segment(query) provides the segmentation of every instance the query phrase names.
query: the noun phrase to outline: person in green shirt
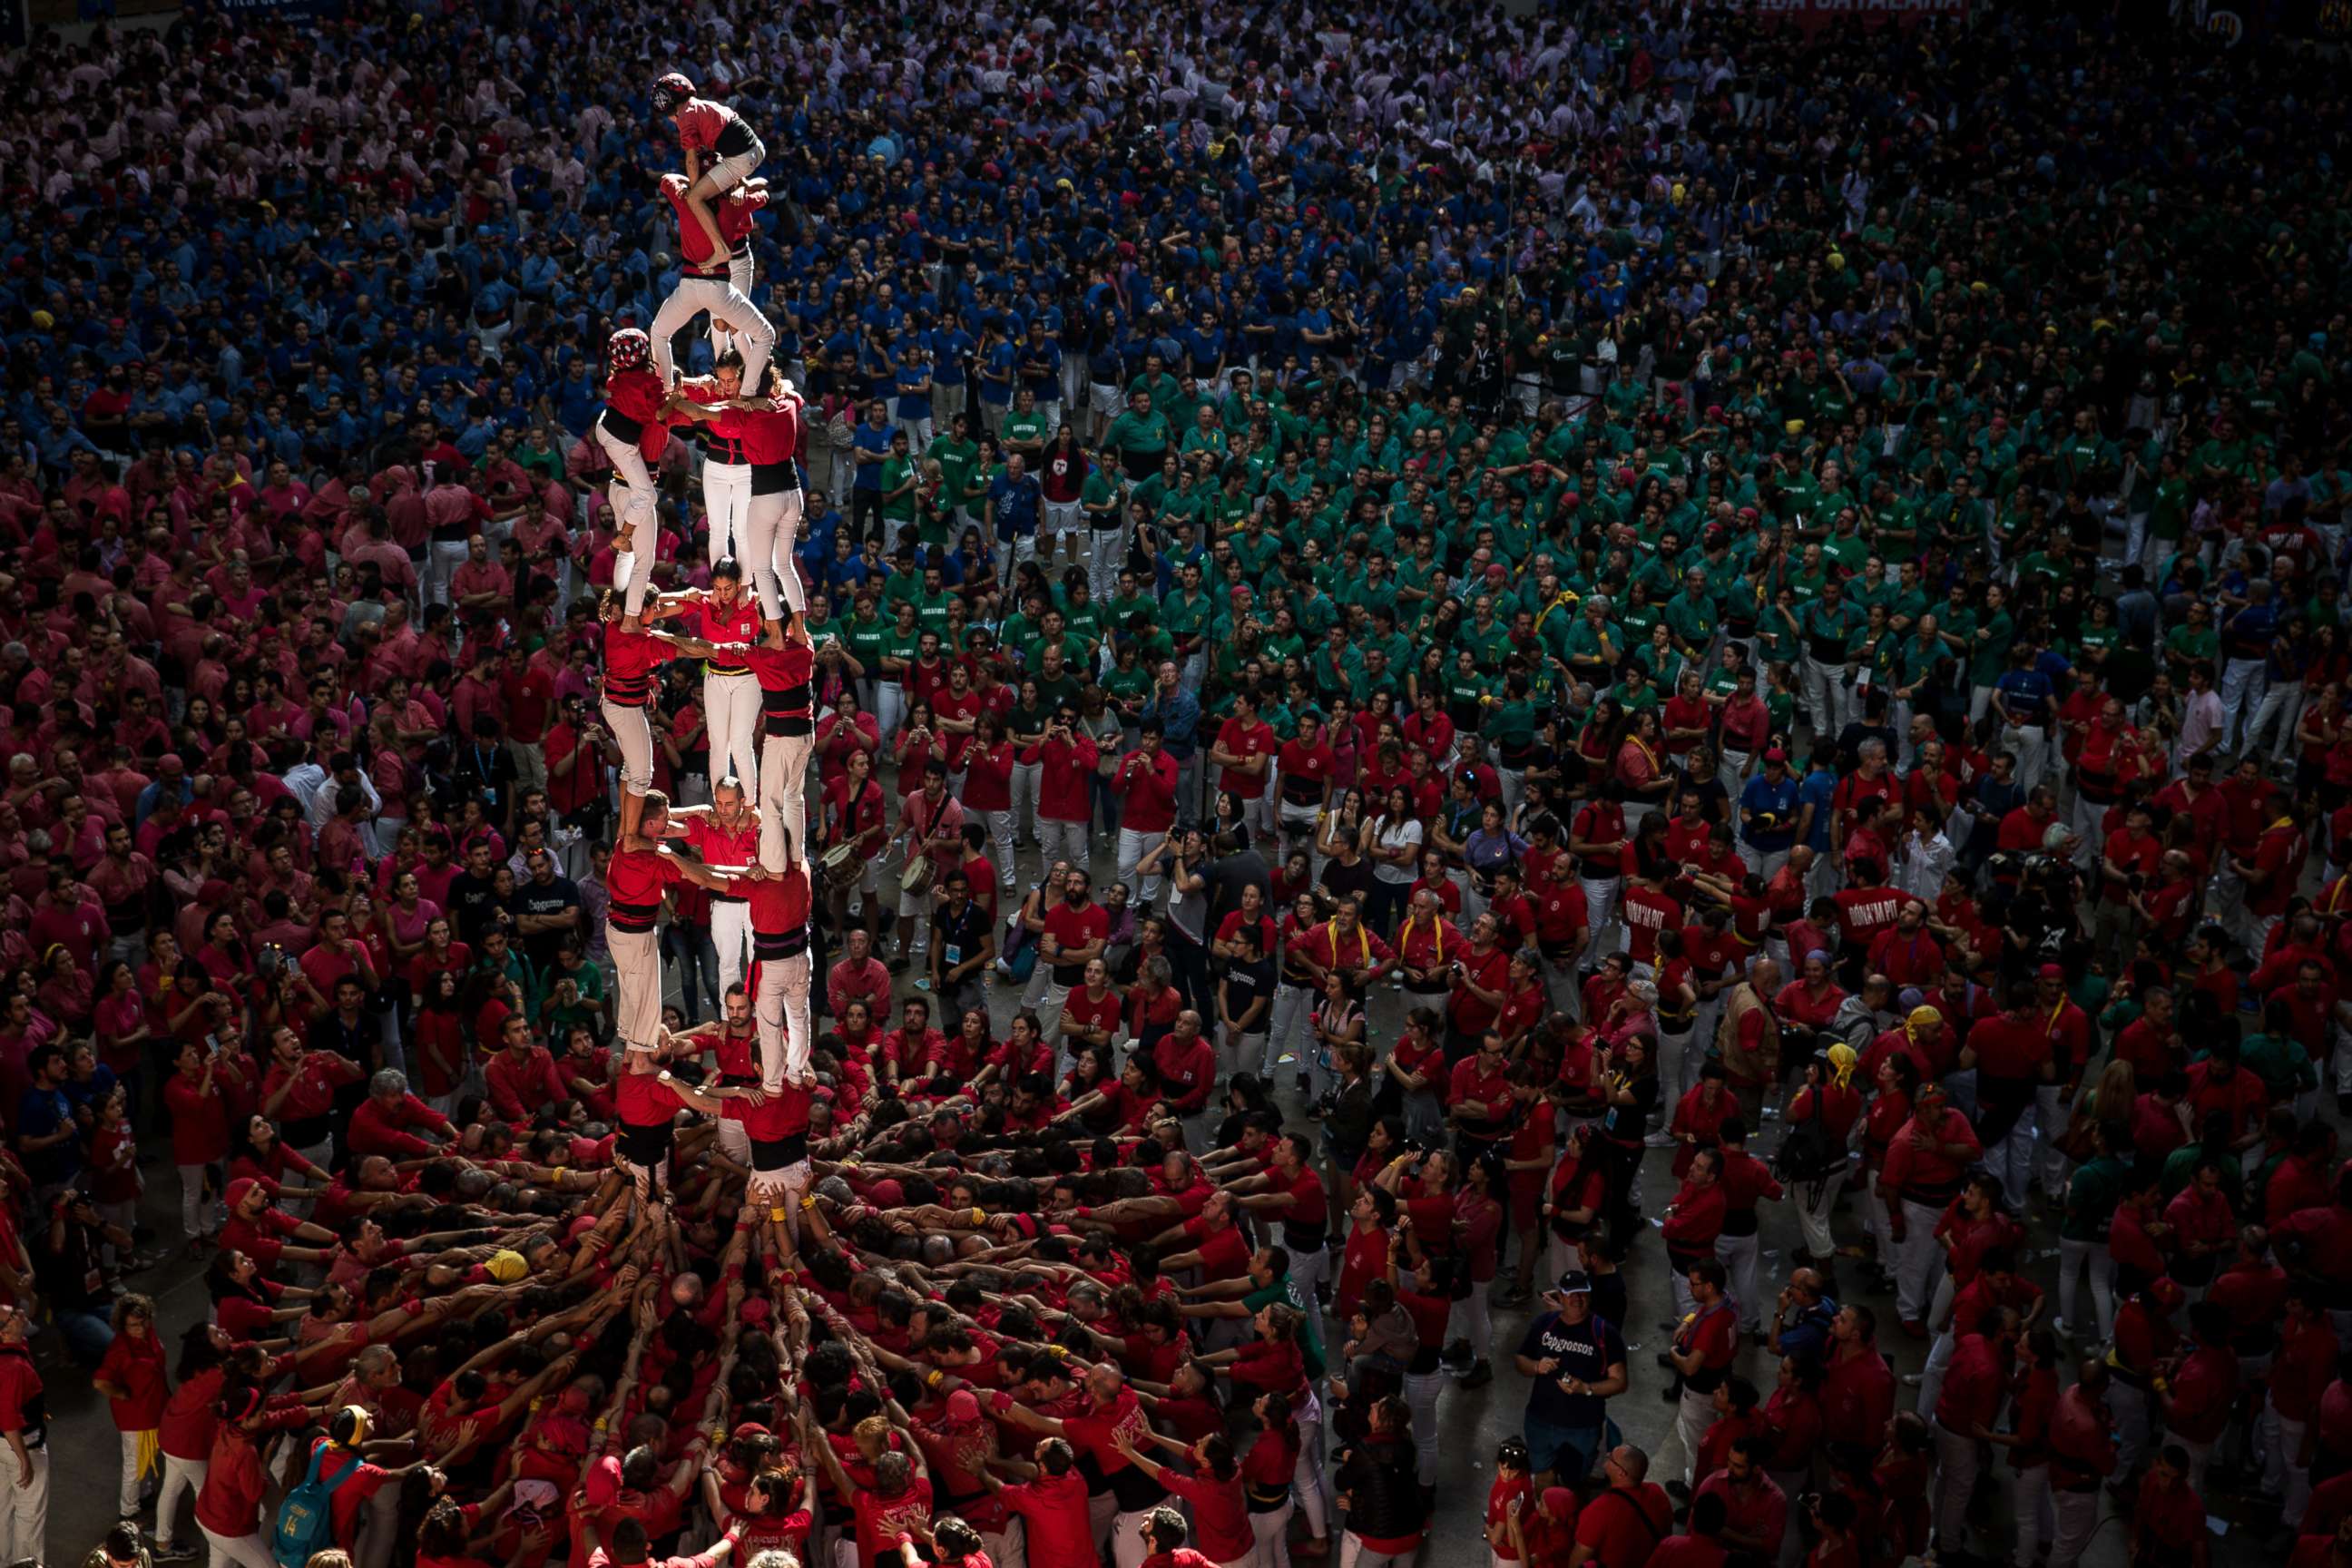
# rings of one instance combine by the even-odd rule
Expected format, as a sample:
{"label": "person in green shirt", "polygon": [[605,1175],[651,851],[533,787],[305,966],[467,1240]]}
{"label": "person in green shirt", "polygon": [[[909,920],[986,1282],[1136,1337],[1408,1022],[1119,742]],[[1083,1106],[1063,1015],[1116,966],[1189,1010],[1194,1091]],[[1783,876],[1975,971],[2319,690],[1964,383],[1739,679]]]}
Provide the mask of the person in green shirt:
{"label": "person in green shirt", "polygon": [[1123,472],[1131,482],[1141,483],[1160,475],[1173,437],[1167,416],[1155,407],[1152,395],[1146,390],[1130,393],[1127,410],[1113,419],[1104,437],[1105,449],[1117,454]]}
{"label": "person in green shirt", "polygon": [[895,618],[879,643],[877,670],[877,721],[884,744],[887,745],[902,721],[906,707],[905,679],[919,654],[921,634],[917,623],[917,607],[910,599],[898,603]]}
{"label": "person in green shirt", "polygon": [[912,596],[919,629],[937,632],[944,639],[948,634],[950,606],[961,603],[961,596],[945,588],[942,569],[933,554],[922,570],[919,587]]}
{"label": "person in green shirt", "polygon": [[1848,682],[1848,660],[1853,635],[1865,622],[1863,614],[1844,600],[1842,580],[1832,575],[1824,582],[1820,598],[1805,605],[1796,618],[1804,658],[1806,698],[1816,736],[1832,739],[1841,733],[1855,711],[1854,693]]}
{"label": "person in green shirt", "polygon": [[1004,417],[1000,432],[1003,447],[1007,456],[1017,454],[1024,458],[1026,468],[1034,474],[1042,467],[1046,444],[1054,428],[1035,406],[1034,395],[1024,386],[1016,393],[1013,405]]}
{"label": "person in green shirt", "polygon": [[1179,445],[1180,453],[1189,460],[1196,455],[1203,455],[1212,462],[1221,461],[1229,450],[1226,432],[1218,425],[1214,405],[1203,403],[1196,409],[1193,419],[1185,430]]}
{"label": "person in green shirt", "polygon": [[1128,509],[1126,482],[1111,471],[1107,460],[1114,455],[1107,449],[1102,455],[1106,460],[1091,464],[1080,493],[1080,510],[1087,530],[1089,585],[1097,601],[1107,605],[1113,596],[1128,553],[1125,523]]}
{"label": "person in green shirt", "polygon": [[895,542],[902,531],[916,522],[918,505],[916,493],[922,476],[915,459],[910,455],[907,433],[898,429],[891,435],[889,455],[883,464],[880,483],[882,495],[881,510],[886,522],[885,534]]}
{"label": "person in green shirt", "polygon": [[981,454],[980,447],[971,437],[970,416],[960,414],[954,417],[950,432],[935,439],[923,455],[940,468],[940,504],[951,511],[950,527],[956,530],[977,520],[977,513],[969,504],[972,474]]}
{"label": "person in green shirt", "polygon": [[1990,705],[1992,689],[2010,664],[2010,650],[2015,639],[2015,625],[2006,610],[2006,593],[1999,584],[1985,584],[1983,604],[1969,646],[1969,679],[1971,688],[1970,723],[1979,722]]}
{"label": "person in green shirt", "polygon": [[2201,663],[2219,667],[2220,637],[2208,607],[2202,600],[2190,600],[2183,624],[2165,634],[2165,657],[2178,682],[2184,680],[2188,671]]}
{"label": "person in green shirt", "polygon": [[879,663],[884,643],[891,633],[893,621],[884,619],[879,611],[879,594],[870,585],[858,589],[843,640],[848,653],[864,671],[862,680],[870,710],[878,715]]}
{"label": "person in green shirt", "polygon": [[1684,574],[1684,588],[1664,606],[1664,622],[1685,658],[1700,658],[1712,643],[1718,622],[1714,598],[1707,590],[1706,572],[1694,566]]}

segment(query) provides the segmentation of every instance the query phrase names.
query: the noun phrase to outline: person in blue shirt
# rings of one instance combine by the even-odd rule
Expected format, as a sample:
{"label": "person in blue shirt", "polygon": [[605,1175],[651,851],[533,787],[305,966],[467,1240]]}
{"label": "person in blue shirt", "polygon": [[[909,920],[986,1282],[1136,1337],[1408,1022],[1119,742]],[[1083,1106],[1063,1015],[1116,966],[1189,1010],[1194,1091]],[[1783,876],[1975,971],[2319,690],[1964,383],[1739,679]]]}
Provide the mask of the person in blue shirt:
{"label": "person in blue shirt", "polygon": [[998,437],[1013,396],[1018,368],[1018,353],[1013,342],[993,324],[982,327],[978,386],[982,428],[990,437]]}
{"label": "person in blue shirt", "polygon": [[1802,842],[1814,852],[1816,868],[1809,891],[1817,894],[1828,891],[1834,869],[1832,830],[1834,797],[1838,782],[1834,748],[1825,742],[1810,756],[1809,769],[1798,790]]}
{"label": "person in blue shirt", "polygon": [[965,411],[968,387],[965,362],[977,346],[971,336],[961,328],[959,315],[952,310],[942,311],[939,324],[929,334],[929,347],[931,360],[932,413],[936,426],[952,429],[955,417]]}
{"label": "person in blue shirt", "polygon": [[853,538],[883,538],[881,475],[883,465],[890,458],[893,430],[888,426],[884,401],[877,397],[867,401],[865,420],[856,427],[852,454],[855,465],[852,499],[851,529]]}
{"label": "person in blue shirt", "polygon": [[2271,645],[2278,628],[2278,612],[2273,598],[2273,584],[2266,577],[2250,580],[2242,590],[2249,603],[2222,621],[2220,630],[2222,674],[2220,690],[2224,711],[2228,716],[2221,744],[2223,751],[2235,752],[2241,728],[2251,737],[2263,700]]}
{"label": "person in blue shirt", "polygon": [[2014,751],[2017,758],[2017,781],[2029,795],[2051,763],[2051,722],[2053,710],[2052,682],[2036,664],[2036,650],[2029,639],[2021,639],[2011,650],[2011,668],[1998,679],[1991,700],[2003,730],[2000,748]]}
{"label": "person in blue shirt", "polygon": [[1060,424],[1062,397],[1061,373],[1062,352],[1058,343],[1054,341],[1042,316],[1030,321],[1027,336],[1019,352],[1022,384],[1032,392],[1038,413],[1045,421],[1049,431]]}
{"label": "person in blue shirt", "polygon": [[896,369],[895,383],[897,398],[895,425],[908,436],[910,454],[919,456],[933,439],[933,400],[934,384],[929,353],[919,336],[910,337]]}
{"label": "person in blue shirt", "polygon": [[1181,666],[1173,659],[1162,661],[1159,667],[1154,689],[1139,711],[1139,723],[1157,723],[1160,730],[1162,749],[1179,763],[1178,822],[1188,823],[1193,818],[1192,804],[1199,799],[1200,758],[1198,731],[1202,712],[1196,696],[1182,684]]}
{"label": "person in blue shirt", "polygon": [[1024,460],[1018,453],[1007,457],[1004,468],[990,484],[986,497],[986,506],[1002,554],[1013,567],[1033,559],[1034,552],[1034,538],[1042,510],[1042,489],[1036,478],[1025,471]]}
{"label": "person in blue shirt", "polygon": [[36,1207],[44,1209],[48,1201],[72,1181],[81,1169],[79,1130],[73,1116],[70,1098],[63,1088],[69,1072],[65,1052],[56,1045],[44,1045],[34,1051],[26,1064],[31,1081],[18,1108],[16,1148],[33,1186]]}
{"label": "person in blue shirt", "polygon": [[[1747,781],[1738,800],[1742,856],[1750,870],[1768,880],[1779,872],[1796,842],[1803,787],[1790,774],[1786,752],[1775,747],[1765,753],[1763,770]],[[1833,792],[1834,773],[1828,775]],[[1825,817],[1822,825],[1825,837],[1827,825]]]}

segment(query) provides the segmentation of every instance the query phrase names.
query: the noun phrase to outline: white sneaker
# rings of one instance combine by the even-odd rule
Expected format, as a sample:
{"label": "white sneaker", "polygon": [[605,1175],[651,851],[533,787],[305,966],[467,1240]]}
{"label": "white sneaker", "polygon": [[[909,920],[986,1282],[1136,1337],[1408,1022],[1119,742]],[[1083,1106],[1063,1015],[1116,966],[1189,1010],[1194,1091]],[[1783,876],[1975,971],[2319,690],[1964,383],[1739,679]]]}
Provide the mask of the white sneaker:
{"label": "white sneaker", "polygon": [[1679,1141],[1671,1132],[1660,1131],[1647,1136],[1643,1141],[1645,1146],[1651,1148],[1671,1148]]}

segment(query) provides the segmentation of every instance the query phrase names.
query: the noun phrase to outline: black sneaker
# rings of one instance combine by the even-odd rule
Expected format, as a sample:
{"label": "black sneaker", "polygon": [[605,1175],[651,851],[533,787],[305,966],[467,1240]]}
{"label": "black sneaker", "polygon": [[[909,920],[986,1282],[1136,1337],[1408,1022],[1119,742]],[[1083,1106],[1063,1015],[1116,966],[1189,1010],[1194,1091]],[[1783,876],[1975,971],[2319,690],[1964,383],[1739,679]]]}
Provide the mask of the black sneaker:
{"label": "black sneaker", "polygon": [[1459,1386],[1464,1389],[1472,1389],[1484,1386],[1493,1381],[1493,1373],[1490,1363],[1483,1359],[1475,1363],[1467,1374],[1460,1380]]}
{"label": "black sneaker", "polygon": [[1474,1360],[1473,1347],[1467,1338],[1457,1338],[1447,1344],[1441,1353],[1441,1361],[1465,1366]]}

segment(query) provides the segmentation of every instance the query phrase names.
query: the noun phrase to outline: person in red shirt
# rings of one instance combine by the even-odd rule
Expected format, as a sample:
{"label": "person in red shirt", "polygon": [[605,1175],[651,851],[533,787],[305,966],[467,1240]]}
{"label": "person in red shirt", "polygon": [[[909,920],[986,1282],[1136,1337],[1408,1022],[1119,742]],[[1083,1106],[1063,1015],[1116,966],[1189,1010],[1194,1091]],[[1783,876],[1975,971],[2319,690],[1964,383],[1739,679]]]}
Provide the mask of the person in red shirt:
{"label": "person in red shirt", "polygon": [[2153,1391],[2168,1436],[2188,1457],[2187,1478],[2191,1488],[2201,1488],[2214,1445],[2230,1424],[2235,1405],[2240,1363],[2231,1346],[2231,1325],[2228,1311],[2217,1303],[2202,1300],[2189,1306],[2190,1342],[2168,1378],[2158,1381]]}
{"label": "person in red shirt", "polygon": [[271,1423],[266,1399],[257,1388],[241,1385],[226,1393],[195,1507],[196,1521],[211,1549],[212,1562],[244,1568],[275,1568],[275,1561],[263,1529],[262,1506],[270,1486],[256,1439]]}
{"label": "person in red shirt", "polygon": [[2287,1293],[2278,1322],[2278,1342],[2267,1377],[2267,1395],[2260,1418],[2264,1454],[2263,1488],[2283,1499],[2280,1520],[2283,1530],[2300,1531],[2311,1496],[2310,1445],[2306,1436],[2317,1415],[2321,1394],[2334,1378],[2339,1345],[2320,1289],[2300,1285]]}
{"label": "person in red shirt", "polygon": [[1641,1448],[1621,1445],[1608,1452],[1601,1466],[1608,1487],[1579,1511],[1575,1533],[1577,1561],[1600,1564],[1601,1568],[1645,1568],[1672,1527],[1675,1504],[1664,1488],[1647,1479],[1651,1459]]}
{"label": "person in red shirt", "polygon": [[1024,753],[1023,762],[1039,767],[1035,815],[1042,859],[1049,864],[1061,860],[1077,868],[1089,863],[1089,836],[1099,751],[1094,739],[1078,727],[1078,710],[1065,701],[1044,729],[1040,741]]}
{"label": "person in red shirt", "polygon": [[[1154,854],[1176,821],[1180,765],[1163,748],[1163,727],[1156,717],[1142,721],[1136,747],[1122,758],[1110,785],[1120,803],[1119,831],[1117,852],[1117,879],[1137,889],[1139,908],[1157,908],[1162,879],[1160,868],[1163,858]],[[1138,868],[1149,858],[1153,865],[1138,884]],[[1004,872],[1009,879],[1013,865],[1009,852],[1004,858]]]}
{"label": "person in red shirt", "polygon": [[1266,785],[1280,744],[1274,730],[1259,717],[1255,693],[1244,688],[1235,693],[1229,717],[1224,721],[1210,748],[1208,761],[1220,768],[1218,789],[1242,802],[1242,825],[1261,843],[1272,843],[1276,827]]}
{"label": "person in red shirt", "polygon": [[519,1126],[527,1124],[541,1110],[561,1106],[570,1096],[548,1047],[537,1043],[527,1017],[518,1014],[509,1016],[500,1025],[499,1049],[485,1065],[484,1077],[491,1110],[505,1121]]}
{"label": "person in red shirt", "polygon": [[225,1163],[229,1149],[228,1112],[221,1084],[216,1079],[217,1047],[189,1042],[178,1047],[174,1075],[163,1085],[163,1099],[171,1130],[172,1156],[181,1184],[181,1221],[190,1257],[199,1257],[222,1223],[217,1194],[226,1182]]}
{"label": "person in red shirt", "polygon": [[1892,1138],[1879,1184],[1890,1208],[1897,1246],[1897,1298],[1905,1331],[1915,1338],[1926,1338],[1925,1320],[1930,1299],[1931,1270],[1942,1253],[1935,1234],[1944,1210],[1957,1194],[1966,1169],[1982,1152],[1969,1118],[1948,1104],[1941,1081],[1921,1081],[1914,1094],[1912,1118]]}
{"label": "person in red shirt", "polygon": [[2179,1445],[2168,1445],[2158,1455],[2154,1467],[2141,1483],[2132,1505],[2128,1537],[2131,1560],[2134,1563],[2186,1564],[2188,1568],[2210,1568],[2210,1554],[2206,1504],[2189,1479],[2189,1456]]}
{"label": "person in red shirt", "polygon": [[121,1465],[117,1511],[125,1520],[140,1512],[143,1475],[142,1453],[154,1442],[169,1392],[163,1350],[156,1331],[153,1301],[142,1295],[131,1294],[118,1299],[111,1316],[113,1338],[93,1375],[93,1387],[110,1400],[110,1415],[121,1440]]}
{"label": "person in red shirt", "polygon": [[1309,706],[1299,715],[1296,736],[1277,748],[1275,774],[1279,795],[1278,816],[1286,850],[1315,837],[1320,816],[1330,805],[1337,759],[1325,733],[1324,717],[1319,709]]}
{"label": "person in red shirt", "polygon": [[656,81],[651,97],[656,112],[670,118],[677,128],[686,166],[684,174],[664,174],[659,188],[673,208],[684,275],[658,312],[651,332],[656,343],[656,367],[667,381],[673,371],[668,351],[672,338],[704,310],[746,345],[746,384],[759,386],[775,340],[775,330],[736,281],[726,212],[743,204],[727,198],[748,188],[767,151],[747,122],[729,106],[696,95],[694,84],[681,73],[667,72]]}
{"label": "person in red shirt", "polygon": [[1730,1297],[1739,1316],[1741,1332],[1755,1336],[1762,1331],[1762,1298],[1758,1278],[1759,1245],[1758,1205],[1762,1201],[1779,1201],[1786,1194],[1767,1163],[1748,1152],[1748,1128],[1737,1115],[1720,1123],[1717,1135],[1720,1163],[1717,1179],[1724,1191],[1726,1206],[1723,1226],[1717,1241],[1717,1256],[1729,1274]]}
{"label": "person in red shirt", "polygon": [[1958,1339],[1933,1411],[1939,1488],[1934,1518],[1937,1539],[1942,1551],[1956,1551],[1966,1538],[1966,1513],[1979,1471],[1979,1444],[1990,1435],[2007,1395],[2007,1382],[2021,1327],[2017,1312],[2005,1307],[1997,1309],[1981,1331]]}
{"label": "person in red shirt", "polygon": [[[1739,1343],[1734,1310],[1727,1298],[1727,1274],[1713,1254],[1713,1230],[1720,1226],[1720,1187],[1716,1179],[1716,1153],[1701,1154],[1675,1201],[1667,1223],[1669,1256],[1677,1269],[1676,1297],[1682,1318],[1665,1356],[1681,1381],[1674,1437],[1682,1443],[1683,1486],[1705,1479],[1695,1474],[1706,1433],[1719,1416],[1714,1394],[1727,1377]],[[1672,1235],[1680,1221],[1686,1235]]]}
{"label": "person in red shirt", "polygon": [[1098,1548],[1089,1511],[1087,1479],[1076,1468],[1076,1453],[1071,1443],[1059,1435],[1040,1437],[1032,1452],[1036,1476],[1016,1484],[1007,1484],[992,1468],[980,1470],[979,1479],[1009,1511],[1020,1517],[1024,1525],[1025,1549],[1030,1561],[1042,1564],[1049,1563],[1091,1563],[1098,1560]]}
{"label": "person in red shirt", "polygon": [[352,1115],[345,1147],[355,1156],[380,1154],[397,1160],[430,1158],[439,1151],[439,1144],[422,1136],[413,1130],[422,1128],[445,1142],[457,1135],[447,1118],[435,1110],[408,1090],[406,1078],[397,1070],[386,1069],[371,1078],[369,1096]]}

